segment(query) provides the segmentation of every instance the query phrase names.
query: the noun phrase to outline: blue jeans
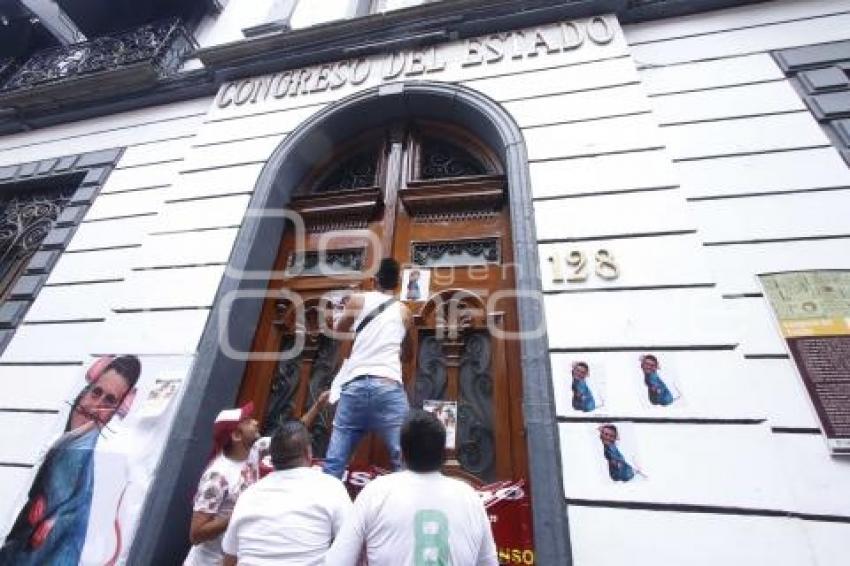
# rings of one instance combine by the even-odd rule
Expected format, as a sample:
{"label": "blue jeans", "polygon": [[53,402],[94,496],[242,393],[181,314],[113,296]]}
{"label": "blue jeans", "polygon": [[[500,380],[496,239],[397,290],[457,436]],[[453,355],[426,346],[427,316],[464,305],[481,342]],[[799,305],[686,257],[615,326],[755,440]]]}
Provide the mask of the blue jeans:
{"label": "blue jeans", "polygon": [[342,477],[350,456],[365,433],[372,431],[379,435],[386,445],[390,454],[392,471],[397,471],[401,468],[400,428],[409,411],[409,405],[405,391],[401,384],[389,383],[386,379],[367,376],[343,386],[334,420],[332,433],[326,456],[323,471],[338,478]]}

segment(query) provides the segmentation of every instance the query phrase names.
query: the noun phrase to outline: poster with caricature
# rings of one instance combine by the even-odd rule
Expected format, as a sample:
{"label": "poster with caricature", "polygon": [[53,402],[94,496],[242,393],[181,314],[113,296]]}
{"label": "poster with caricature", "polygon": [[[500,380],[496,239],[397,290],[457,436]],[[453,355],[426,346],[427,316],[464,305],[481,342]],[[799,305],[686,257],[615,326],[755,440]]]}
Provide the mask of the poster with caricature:
{"label": "poster with caricature", "polygon": [[87,368],[68,396],[68,411],[61,416],[61,428],[38,466],[32,483],[23,499],[23,504],[0,550],[0,564],[113,564],[125,558],[131,538],[167,432],[182,379],[157,370],[144,374],[142,361],[132,354],[100,357]]}
{"label": "poster with caricature", "polygon": [[413,268],[415,269],[405,269],[402,276],[401,297],[401,301],[426,301],[430,295],[430,278],[431,274],[429,270],[425,269]]}
{"label": "poster with caricature", "polygon": [[425,400],[423,403],[423,410],[427,411],[435,415],[445,427],[446,431],[446,449],[455,449],[456,445],[457,415],[458,417],[457,407],[457,403],[452,401],[432,400]]}
{"label": "poster with caricature", "polygon": [[625,483],[648,478],[641,465],[637,451],[637,444],[632,423],[626,422],[604,422],[597,426],[597,433],[602,448],[601,452],[600,469],[605,469],[604,473],[608,480],[617,483]]}
{"label": "poster with caricature", "polygon": [[605,370],[600,363],[592,365],[583,359],[575,359],[570,362],[570,407],[575,411],[582,413],[592,413],[601,411],[605,406]]}
{"label": "poster with caricature", "polygon": [[675,406],[680,407],[684,405],[684,399],[676,374],[676,369],[673,364],[665,361],[663,365],[661,356],[649,352],[638,357],[637,363],[644,386],[644,406],[662,408]]}

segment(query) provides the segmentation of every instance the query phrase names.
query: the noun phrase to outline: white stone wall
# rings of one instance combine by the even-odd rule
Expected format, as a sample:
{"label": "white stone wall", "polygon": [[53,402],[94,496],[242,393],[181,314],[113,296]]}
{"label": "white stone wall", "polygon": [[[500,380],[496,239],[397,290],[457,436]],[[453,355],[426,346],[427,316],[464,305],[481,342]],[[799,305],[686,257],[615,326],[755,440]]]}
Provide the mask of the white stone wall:
{"label": "white stone wall", "polygon": [[[633,26],[622,32],[611,17],[614,40],[600,45],[589,40],[580,48],[463,66],[469,51],[463,42],[440,46],[448,65],[426,79],[461,83],[499,101],[521,126],[528,147],[552,367],[574,556],[578,565],[661,564],[843,564],[850,546],[849,524],[784,518],[784,513],[849,517],[848,462],[830,459],[819,435],[787,433],[817,426],[754,275],[776,270],[850,267],[847,225],[850,173],[766,51],[841,39],[850,36],[850,1],[801,0],[774,2]],[[271,152],[310,115],[353,92],[381,84],[386,55],[373,57],[374,71],[362,84],[220,107],[207,98],[0,138],[0,166],[111,147],[128,147],[0,361],[0,528],[5,532],[22,502],[40,453],[61,427],[74,380],[93,354],[116,352],[140,353],[145,371],[188,372],[256,180]],[[639,421],[630,428],[648,478],[620,486],[605,478],[595,423],[569,407],[570,363],[580,358],[605,377],[606,417]],[[579,250],[591,257],[601,248],[615,254],[620,278],[555,283],[549,256]],[[687,401],[664,410],[646,406],[636,357],[652,351],[674,372]],[[243,0],[231,0],[217,22],[207,22],[203,45],[241,38]]]}
{"label": "white stone wall", "polygon": [[[185,154],[210,105],[210,99],[199,99],[156,108],[149,108],[0,138],[0,164],[5,165],[117,147],[127,148],[0,359],[0,530],[5,536],[23,502],[42,455],[64,426],[69,406],[80,387],[83,371],[95,355],[107,353],[140,353],[144,379],[167,374],[176,377],[188,375],[207,310],[180,310],[193,305],[176,291],[192,294],[217,288],[223,267],[213,276],[192,276],[192,286],[164,287],[164,283],[180,277],[180,270],[146,271],[150,266],[176,265],[189,256],[176,244],[156,249],[157,239],[147,246],[178,184]],[[124,311],[151,306],[171,310],[140,314]],[[161,447],[165,437],[144,439],[153,447]],[[218,247],[219,263],[226,261],[229,251]]]}
{"label": "white stone wall", "polygon": [[[770,50],[850,39],[850,3],[845,0],[812,0],[771,2],[706,14],[629,26],[624,31],[679,182],[698,230],[697,235],[724,304],[741,336],[739,365],[745,378],[756,386],[744,401],[765,414],[767,435],[759,440],[770,449],[770,458],[732,475],[720,454],[713,468],[736,485],[743,485],[751,475],[758,483],[780,474],[787,494],[786,510],[798,514],[843,516],[843,524],[814,520],[797,521],[811,552],[804,559],[797,553],[798,538],[787,536],[763,539],[765,556],[775,555],[777,564],[815,563],[821,565],[842,564],[850,547],[850,490],[846,482],[850,461],[830,458],[821,436],[815,430],[818,425],[755,276],[773,271],[850,267],[850,243],[845,211],[850,209],[850,172],[770,55]],[[700,517],[734,529],[741,518],[717,515]],[[788,520],[760,518],[762,526]],[[748,508],[751,504],[743,497],[734,506]],[[729,441],[730,453],[741,443],[737,438]],[[734,547],[739,550],[747,545],[736,540]]]}

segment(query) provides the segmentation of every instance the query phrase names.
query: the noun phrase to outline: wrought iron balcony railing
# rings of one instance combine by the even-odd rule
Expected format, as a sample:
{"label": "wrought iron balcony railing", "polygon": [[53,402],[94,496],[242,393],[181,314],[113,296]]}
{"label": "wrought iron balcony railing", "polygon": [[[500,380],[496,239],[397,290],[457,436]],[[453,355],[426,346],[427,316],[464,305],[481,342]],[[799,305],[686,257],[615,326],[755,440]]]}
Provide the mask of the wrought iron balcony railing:
{"label": "wrought iron balcony railing", "polygon": [[[187,54],[197,47],[195,40],[178,18],[165,21],[148,24],[130,31],[110,36],[104,36],[82,43],[46,49],[36,53],[22,64],[4,82],[0,74],[0,102],[11,94],[32,94],[54,85],[68,85],[81,79],[103,78],[113,71],[131,71],[143,74],[147,82],[168,76],[176,72]],[[17,101],[21,96],[13,96]]]}

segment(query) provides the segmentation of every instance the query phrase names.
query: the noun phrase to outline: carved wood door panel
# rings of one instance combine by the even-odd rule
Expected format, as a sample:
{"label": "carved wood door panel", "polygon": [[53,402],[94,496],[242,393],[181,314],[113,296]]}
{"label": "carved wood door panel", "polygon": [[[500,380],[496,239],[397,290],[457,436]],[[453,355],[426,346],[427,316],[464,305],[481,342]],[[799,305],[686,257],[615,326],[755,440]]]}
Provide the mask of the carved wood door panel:
{"label": "carved wood door panel", "polygon": [[[340,149],[305,182],[290,206],[304,221],[303,231],[290,225],[281,243],[253,348],[255,352],[295,352],[284,359],[250,360],[243,380],[240,401],[255,400],[265,432],[270,432],[277,420],[300,417],[331,381],[337,344],[322,329],[331,319],[329,296],[373,288],[367,272],[389,254],[405,268],[430,271],[429,294],[407,304],[414,315],[416,355],[404,368],[405,384],[413,407],[428,399],[458,402],[456,445],[446,465],[450,472],[478,481],[526,477],[526,460],[522,421],[522,388],[518,340],[506,338],[517,327],[515,305],[510,292],[514,287],[513,255],[505,181],[500,163],[487,148],[460,130],[437,124],[401,124],[367,135]],[[378,440],[367,437],[354,456],[358,464],[387,465],[386,451]],[[315,455],[324,456],[332,420],[332,410],[323,411],[312,427]]]}

